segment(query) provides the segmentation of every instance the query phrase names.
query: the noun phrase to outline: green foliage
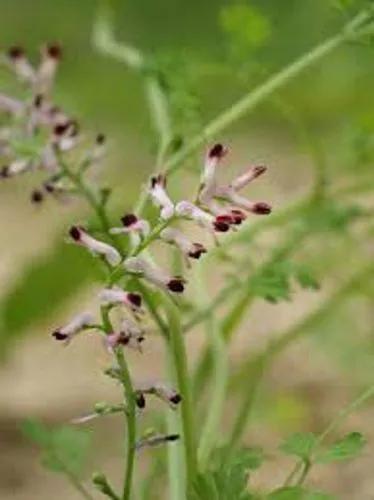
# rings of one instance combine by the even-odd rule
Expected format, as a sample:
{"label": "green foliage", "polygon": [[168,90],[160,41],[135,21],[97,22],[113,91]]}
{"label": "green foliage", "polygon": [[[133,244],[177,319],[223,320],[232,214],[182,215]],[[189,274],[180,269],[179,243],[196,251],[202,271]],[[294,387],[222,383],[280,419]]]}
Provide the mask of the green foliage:
{"label": "green foliage", "polygon": [[271,27],[268,18],[262,14],[260,10],[248,2],[245,3],[240,1],[228,6],[223,7],[220,13],[220,24],[223,31],[230,39],[231,44],[239,51],[245,51],[250,52],[263,46],[268,42],[271,34]]}
{"label": "green foliage", "polygon": [[366,443],[366,440],[362,434],[358,432],[353,432],[348,434],[343,438],[335,443],[327,450],[323,452],[316,457],[316,461],[320,463],[328,463],[338,461],[343,461],[352,459],[359,455]]}
{"label": "green foliage", "polygon": [[272,303],[276,303],[285,300],[290,300],[291,296],[291,280],[295,279],[302,288],[317,290],[319,285],[312,269],[306,264],[300,264],[285,260],[272,263],[260,272],[254,275],[250,282],[250,289],[252,294],[263,298]]}
{"label": "green foliage", "polygon": [[284,442],[280,445],[280,449],[285,453],[290,455],[294,455],[304,460],[308,459],[316,443],[316,436],[312,433],[294,433],[284,440]]}
{"label": "green foliage", "polygon": [[10,343],[14,338],[39,321],[49,316],[71,298],[75,292],[95,276],[95,266],[90,255],[71,245],[59,242],[48,255],[31,262],[23,269],[19,279],[8,293],[0,306],[2,317],[2,328],[0,334],[0,340],[3,347]]}
{"label": "green foliage", "polygon": [[306,215],[304,222],[305,226],[311,231],[326,232],[334,231],[335,232],[342,232],[346,230],[348,226],[364,213],[360,206],[356,204],[344,204],[330,199],[312,206]]}
{"label": "green foliage", "polygon": [[268,500],[332,500],[335,498],[330,495],[325,493],[317,492],[310,491],[302,487],[298,486],[291,486],[289,487],[283,487],[272,492],[265,498]]}
{"label": "green foliage", "polygon": [[42,459],[42,464],[48,469],[54,472],[78,475],[82,472],[83,467],[88,454],[90,443],[90,437],[89,433],[66,426],[55,429],[49,429],[39,422],[35,420],[29,420],[23,423],[22,429],[25,435],[43,450]]}
{"label": "green foliage", "polygon": [[244,448],[239,451],[232,457],[228,459],[225,455],[227,449],[223,448],[222,450],[217,451],[214,461],[215,465],[211,471],[198,477],[196,481],[193,500],[205,500],[208,498],[216,498],[220,500],[250,500],[254,498],[248,491],[248,480],[250,471],[258,469],[261,465],[264,459],[263,453],[260,448]]}

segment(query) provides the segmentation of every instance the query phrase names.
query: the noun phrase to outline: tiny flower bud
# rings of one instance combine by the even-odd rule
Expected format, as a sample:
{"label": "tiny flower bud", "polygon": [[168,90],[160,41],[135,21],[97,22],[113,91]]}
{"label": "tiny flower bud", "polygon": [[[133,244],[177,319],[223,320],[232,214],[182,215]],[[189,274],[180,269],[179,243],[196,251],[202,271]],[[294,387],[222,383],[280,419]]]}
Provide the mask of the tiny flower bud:
{"label": "tiny flower bud", "polygon": [[161,218],[166,220],[170,218],[174,215],[174,204],[170,199],[166,191],[166,179],[163,175],[159,175],[151,178],[151,184],[149,189],[149,193],[152,199],[153,203],[161,209],[160,214]]}
{"label": "tiny flower bud", "polygon": [[44,197],[43,198],[43,193],[39,190],[34,190],[31,195],[31,199],[32,203],[38,204],[42,202]]}
{"label": "tiny flower bud", "polygon": [[81,332],[84,328],[90,325],[93,321],[93,317],[91,313],[85,312],[76,316],[66,325],[54,331],[52,335],[56,340],[60,341],[64,341],[67,343],[76,335]]}
{"label": "tiny flower bud", "polygon": [[108,244],[101,241],[97,240],[88,234],[83,228],[76,226],[72,226],[69,232],[73,240],[79,244],[85,247],[93,253],[95,254],[102,255],[111,266],[116,266],[120,264],[121,260],[121,256],[117,250],[112,246]]}

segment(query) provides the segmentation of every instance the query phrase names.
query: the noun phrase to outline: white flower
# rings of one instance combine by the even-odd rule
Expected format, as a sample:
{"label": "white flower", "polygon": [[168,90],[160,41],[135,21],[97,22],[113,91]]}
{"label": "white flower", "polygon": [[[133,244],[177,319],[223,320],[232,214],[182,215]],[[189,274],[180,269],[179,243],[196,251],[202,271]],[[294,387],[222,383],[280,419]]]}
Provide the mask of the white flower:
{"label": "white flower", "polygon": [[115,305],[122,304],[128,307],[134,311],[138,311],[141,309],[142,299],[140,294],[132,292],[125,291],[119,287],[104,288],[99,294],[100,301],[104,305]]}
{"label": "white flower", "polygon": [[166,179],[164,175],[159,175],[151,178],[151,185],[149,189],[149,193],[151,197],[154,204],[160,207],[160,217],[166,220],[170,218],[174,215],[174,205],[168,195],[166,191]]}
{"label": "white flower", "polygon": [[6,178],[15,176],[26,172],[30,170],[34,167],[33,163],[29,160],[20,158],[22,159],[17,159],[12,162],[8,165],[3,166],[1,169],[0,173],[0,177]]}
{"label": "white flower", "polygon": [[61,58],[61,49],[58,45],[52,44],[47,46],[42,49],[42,56],[40,64],[35,76],[35,88],[39,93],[44,94],[50,92],[55,76],[58,65]]}
{"label": "white flower", "polygon": [[230,185],[236,192],[242,189],[251,182],[258,177],[266,172],[267,167],[262,165],[257,165],[255,166],[250,166],[241,174],[230,183]]}
{"label": "white flower", "polygon": [[119,252],[112,246],[108,244],[98,240],[89,235],[83,228],[77,226],[73,226],[70,230],[70,235],[74,241],[81,245],[85,247],[95,254],[102,255],[111,266],[116,266],[120,264],[121,260],[121,256]]}
{"label": "white flower", "polygon": [[23,114],[25,107],[24,109],[24,104],[20,101],[18,100],[3,94],[0,94],[0,111],[7,113],[8,113],[13,116],[20,116]]}
{"label": "white flower", "polygon": [[217,189],[217,196],[223,199],[244,210],[252,213],[257,214],[265,215],[271,213],[271,207],[268,203],[264,202],[254,202],[239,194],[229,186]]}
{"label": "white flower", "polygon": [[144,383],[136,386],[136,392],[143,395],[147,394],[154,395],[168,404],[174,409],[182,400],[181,396],[174,388],[170,387],[164,383],[158,381],[156,382],[148,383]]}
{"label": "white flower", "polygon": [[184,255],[188,263],[188,258],[199,259],[202,254],[206,253],[206,248],[202,244],[190,241],[182,232],[178,230],[173,228],[168,227],[161,231],[160,236],[163,240],[171,244],[174,244]]}
{"label": "white flower", "polygon": [[216,170],[218,165],[220,161],[227,153],[228,149],[221,144],[215,144],[208,152],[205,159],[204,167],[201,178],[198,198],[200,202],[207,205],[214,196],[216,187]]}
{"label": "white flower", "polygon": [[176,214],[183,217],[193,220],[201,226],[210,230],[210,231],[225,232],[229,230],[230,224],[226,220],[222,218],[224,216],[218,216],[216,217],[209,213],[203,210],[192,203],[188,201],[180,201],[176,206]]}
{"label": "white flower", "polygon": [[182,293],[184,290],[184,280],[180,277],[173,277],[171,276],[160,268],[146,260],[140,257],[130,257],[124,261],[124,268],[131,273],[141,274],[143,278],[147,280],[156,286],[170,291],[176,293]]}
{"label": "white flower", "polygon": [[19,79],[25,82],[30,84],[34,84],[36,79],[36,73],[34,69],[27,58],[24,51],[22,47],[13,46],[8,51],[8,60],[16,75]]}
{"label": "white flower", "polygon": [[80,332],[86,327],[90,326],[93,321],[93,317],[91,313],[87,312],[84,312],[74,317],[67,325],[66,325],[54,331],[52,335],[56,340],[60,341],[64,341],[67,343],[76,335]]}

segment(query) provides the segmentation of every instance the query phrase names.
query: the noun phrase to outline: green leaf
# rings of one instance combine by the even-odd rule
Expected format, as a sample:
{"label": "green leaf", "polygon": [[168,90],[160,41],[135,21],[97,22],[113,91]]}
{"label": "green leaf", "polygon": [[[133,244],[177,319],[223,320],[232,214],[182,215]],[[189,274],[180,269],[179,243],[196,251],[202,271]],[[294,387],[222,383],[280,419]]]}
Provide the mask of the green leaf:
{"label": "green leaf", "polygon": [[347,460],[352,459],[359,455],[366,443],[366,440],[362,434],[357,432],[350,433],[340,440],[336,442],[326,451],[320,454],[316,457],[316,461],[320,463],[328,463],[336,461],[343,461]]}
{"label": "green leaf", "polygon": [[2,351],[18,336],[29,329],[34,324],[48,317],[74,295],[78,289],[84,286],[89,280],[98,275],[94,259],[86,252],[79,248],[63,243],[61,238],[48,255],[34,260],[26,265],[19,279],[12,287],[0,306],[2,321],[2,327],[0,331],[0,342]]}
{"label": "green leaf", "polygon": [[43,452],[42,457],[42,464],[48,469],[54,472],[69,472],[79,476],[81,472],[88,454],[91,439],[90,434],[84,431],[65,426],[55,429],[49,429],[39,422],[34,420],[25,421],[22,427],[25,435],[39,446],[40,446]]}
{"label": "green leaf", "polygon": [[266,496],[267,500],[334,500],[334,497],[326,493],[309,491],[302,487],[298,486],[291,486],[289,487],[283,487],[275,490]]}
{"label": "green leaf", "polygon": [[302,288],[314,290],[319,290],[320,286],[313,272],[309,267],[305,265],[300,264],[295,267],[295,277],[298,282]]}
{"label": "green leaf", "polygon": [[294,433],[287,438],[280,446],[280,450],[287,454],[297,456],[305,460],[305,459],[309,458],[312,451],[316,443],[316,436],[312,433]]}
{"label": "green leaf", "polygon": [[276,303],[282,300],[290,300],[291,291],[290,282],[291,268],[289,263],[285,261],[274,263],[266,268],[261,272],[253,276],[250,282],[250,289],[252,294],[261,297],[270,302]]}

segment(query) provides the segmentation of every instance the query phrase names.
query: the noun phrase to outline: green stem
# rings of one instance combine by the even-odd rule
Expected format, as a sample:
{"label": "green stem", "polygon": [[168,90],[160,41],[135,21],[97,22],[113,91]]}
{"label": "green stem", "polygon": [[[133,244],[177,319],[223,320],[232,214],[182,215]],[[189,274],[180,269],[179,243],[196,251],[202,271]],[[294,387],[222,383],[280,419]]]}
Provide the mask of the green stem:
{"label": "green stem", "polygon": [[130,373],[123,353],[123,349],[120,346],[116,351],[116,357],[121,373],[121,380],[124,390],[125,399],[127,406],[126,418],[127,422],[127,438],[126,447],[127,451],[126,456],[126,466],[124,480],[122,500],[130,500],[131,496],[134,467],[135,462],[136,428],[136,409],[133,386],[132,385]]}
{"label": "green stem", "polygon": [[[223,337],[223,333],[215,319],[215,315],[211,313],[208,317],[205,324],[212,360],[213,375],[212,386],[209,395],[209,407],[201,435],[198,451],[199,468],[202,472],[207,469],[212,452],[217,443],[219,428],[226,400],[226,391],[228,376],[228,365],[226,344]],[[200,293],[202,302],[208,302],[207,293],[204,287],[204,280],[200,269],[196,270],[197,282],[197,286]]]}
{"label": "green stem", "polygon": [[183,439],[187,485],[187,489],[191,487],[196,474],[196,457],[195,434],[193,412],[193,405],[189,380],[186,350],[180,323],[179,312],[172,300],[166,297],[165,306],[169,324],[169,331],[170,339],[169,343],[179,390],[182,396],[181,410],[183,434]]}

